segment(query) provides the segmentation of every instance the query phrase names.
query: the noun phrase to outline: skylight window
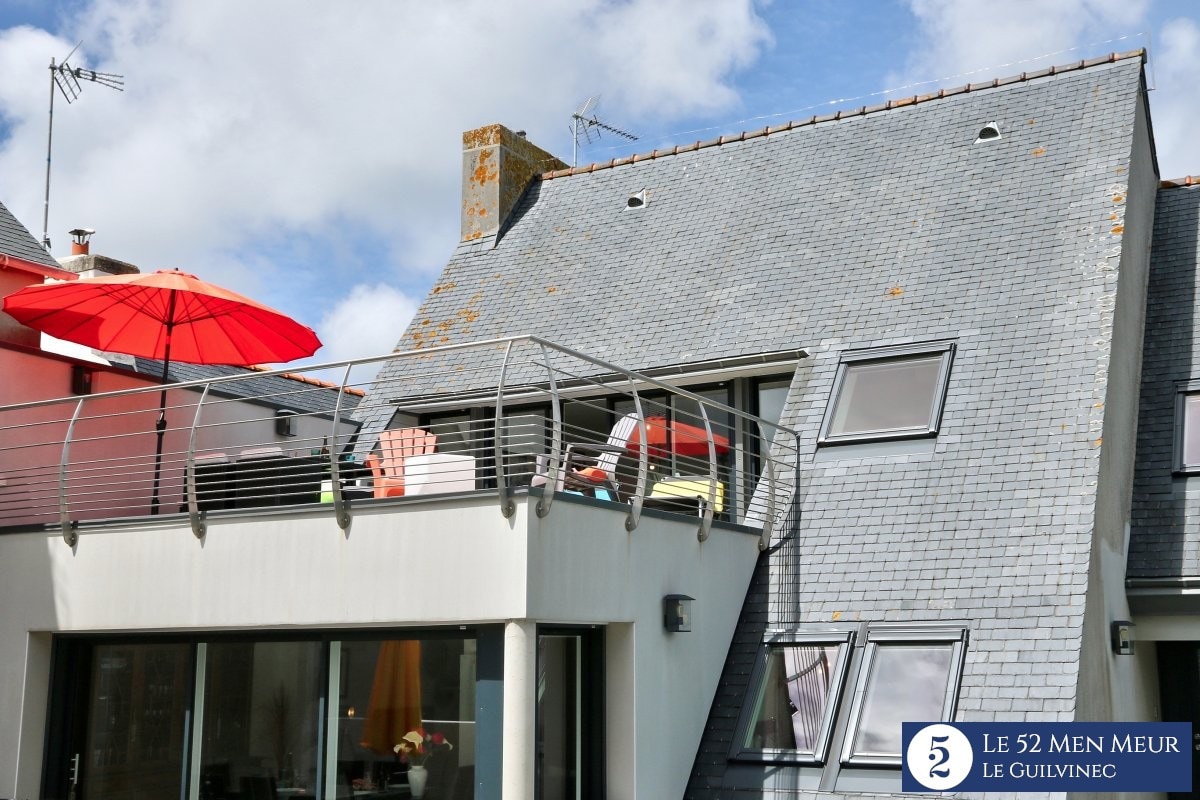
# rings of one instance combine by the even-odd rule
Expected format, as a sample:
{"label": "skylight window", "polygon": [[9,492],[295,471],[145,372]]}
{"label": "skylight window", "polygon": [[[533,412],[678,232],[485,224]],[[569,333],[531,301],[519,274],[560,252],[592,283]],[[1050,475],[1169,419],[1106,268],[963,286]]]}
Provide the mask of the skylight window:
{"label": "skylight window", "polygon": [[739,727],[734,756],[753,759],[822,763],[827,755],[830,736],[849,659],[851,637],[849,633],[830,635],[790,635],[770,642],[760,660],[756,674],[757,692]]}
{"label": "skylight window", "polygon": [[1200,473],[1200,381],[1192,381],[1178,391],[1176,405],[1176,450],[1175,463],[1177,472],[1192,474]]}
{"label": "skylight window", "polygon": [[[965,625],[868,623],[842,632],[794,631],[773,637],[762,646],[736,730],[732,755],[738,761],[756,761],[821,766],[829,773],[860,767],[899,767],[901,754],[902,721],[948,721],[954,718],[968,633]],[[830,750],[841,754],[830,759]]]}
{"label": "skylight window", "polygon": [[858,674],[842,759],[847,764],[899,765],[901,756],[901,723],[905,721],[947,721],[953,718],[966,634],[965,629],[931,630],[894,628],[873,630],[868,633],[866,649]]}
{"label": "skylight window", "polygon": [[953,350],[953,343],[938,343],[847,352],[842,355],[819,441],[823,444],[890,438],[906,438],[937,435]]}

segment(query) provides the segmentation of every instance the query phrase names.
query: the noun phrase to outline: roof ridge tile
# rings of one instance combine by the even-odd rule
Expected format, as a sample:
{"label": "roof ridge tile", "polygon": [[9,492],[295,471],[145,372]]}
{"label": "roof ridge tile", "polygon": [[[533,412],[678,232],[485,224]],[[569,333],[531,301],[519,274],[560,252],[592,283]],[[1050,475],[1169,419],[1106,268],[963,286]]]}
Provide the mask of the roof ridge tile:
{"label": "roof ridge tile", "polygon": [[994,78],[988,81],[946,89],[940,89],[935,92],[893,100],[870,106],[865,105],[855,109],[841,110],[825,115],[814,115],[806,120],[795,120],[775,126],[766,126],[760,131],[718,136],[713,139],[698,141],[691,145],[675,146],[669,150],[656,150],[651,153],[612,159],[609,161],[545,172],[537,177],[543,181],[588,173],[657,158],[725,144],[817,124],[886,111],[981,90],[1016,84],[1134,58],[1146,59],[1145,47],[1121,53],[1117,52],[1030,72],[1024,71],[1017,75]]}
{"label": "roof ridge tile", "polygon": [[1160,188],[1164,189],[1173,188],[1179,188],[1195,186],[1200,186],[1200,175],[1187,175],[1182,177],[1170,179],[1164,179],[1160,181]]}

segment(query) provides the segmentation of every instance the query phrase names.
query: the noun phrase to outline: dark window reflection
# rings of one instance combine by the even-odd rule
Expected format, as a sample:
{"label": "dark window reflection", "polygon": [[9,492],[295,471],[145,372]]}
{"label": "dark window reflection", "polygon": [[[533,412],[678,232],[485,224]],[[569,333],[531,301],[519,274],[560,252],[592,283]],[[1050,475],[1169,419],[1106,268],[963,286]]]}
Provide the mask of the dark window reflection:
{"label": "dark window reflection", "polygon": [[207,654],[201,761],[201,795],[204,800],[252,800],[314,791],[317,777],[319,706],[323,645],[318,642],[235,642],[208,644]]}
{"label": "dark window reflection", "polygon": [[80,754],[81,794],[89,800],[152,800],[180,795],[186,712],[190,701],[191,647],[186,644],[97,645],[90,687],[87,740],[84,752]]}

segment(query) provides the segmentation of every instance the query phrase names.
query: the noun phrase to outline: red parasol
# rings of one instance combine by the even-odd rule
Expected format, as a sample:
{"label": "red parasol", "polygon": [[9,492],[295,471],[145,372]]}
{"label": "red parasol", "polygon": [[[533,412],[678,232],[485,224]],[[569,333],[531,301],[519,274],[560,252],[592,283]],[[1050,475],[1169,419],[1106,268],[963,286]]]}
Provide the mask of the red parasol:
{"label": "red parasol", "polygon": [[[671,453],[684,456],[704,457],[709,454],[708,435],[703,427],[673,420],[669,421],[665,416],[646,417],[647,439],[650,455],[663,457]],[[716,454],[722,455],[728,452],[730,447],[729,438],[713,432],[712,439]],[[636,452],[640,447],[640,428],[635,427],[626,447]]]}
{"label": "red parasol", "polygon": [[[4,298],[3,310],[23,324],[56,337],[101,350],[163,360],[162,383],[166,383],[170,360],[199,364],[250,365],[273,362],[284,362],[311,355],[321,344],[314,331],[279,312],[236,293],[175,269],[151,273],[87,278],[75,281],[29,286]],[[157,514],[160,465],[165,421],[166,389],[161,393],[152,510]]]}

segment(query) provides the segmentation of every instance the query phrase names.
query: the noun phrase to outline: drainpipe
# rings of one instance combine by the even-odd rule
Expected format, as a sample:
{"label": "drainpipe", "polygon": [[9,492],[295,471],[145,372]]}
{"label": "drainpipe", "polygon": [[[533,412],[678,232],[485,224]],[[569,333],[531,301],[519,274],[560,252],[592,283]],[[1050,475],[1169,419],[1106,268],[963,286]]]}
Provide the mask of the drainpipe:
{"label": "drainpipe", "polygon": [[535,732],[537,635],[535,622],[523,620],[506,622],[504,636],[503,701],[502,800],[526,800],[535,796]]}

